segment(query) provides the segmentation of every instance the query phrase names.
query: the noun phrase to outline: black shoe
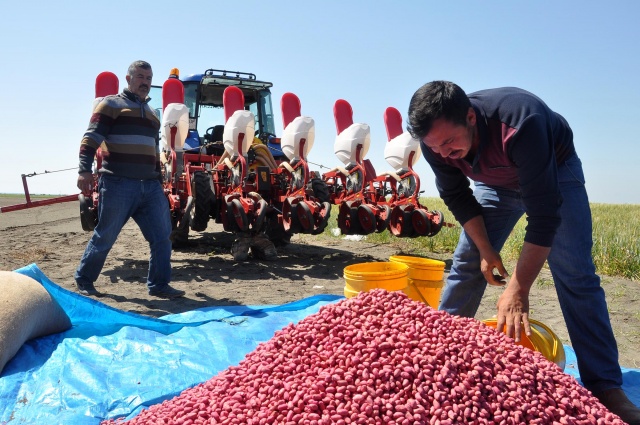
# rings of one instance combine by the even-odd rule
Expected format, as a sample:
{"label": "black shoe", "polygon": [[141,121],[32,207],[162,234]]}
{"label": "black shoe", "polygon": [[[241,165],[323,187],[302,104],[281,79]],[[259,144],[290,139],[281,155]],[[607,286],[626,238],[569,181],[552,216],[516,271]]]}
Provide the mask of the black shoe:
{"label": "black shoe", "polygon": [[608,390],[604,391],[596,396],[605,407],[613,413],[619,416],[624,421],[631,425],[640,425],[640,408],[636,407],[628,398],[622,389],[618,388]]}
{"label": "black shoe", "polygon": [[185,291],[179,290],[168,285],[157,290],[149,291],[149,295],[155,296],[160,298],[173,299],[181,297],[185,295]]}
{"label": "black shoe", "polygon": [[77,289],[80,294],[87,296],[93,295],[97,295],[98,293],[93,284],[89,283],[79,284],[81,283],[76,282]]}

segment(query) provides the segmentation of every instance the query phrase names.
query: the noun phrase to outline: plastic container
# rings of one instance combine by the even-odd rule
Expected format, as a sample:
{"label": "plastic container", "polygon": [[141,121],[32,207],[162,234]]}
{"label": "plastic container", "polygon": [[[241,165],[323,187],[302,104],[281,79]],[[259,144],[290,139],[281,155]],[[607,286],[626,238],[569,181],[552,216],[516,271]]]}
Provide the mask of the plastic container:
{"label": "plastic container", "polygon": [[336,138],[334,145],[334,152],[338,159],[346,165],[359,163],[358,162],[356,157],[358,152],[357,146],[362,145],[359,159],[363,160],[367,153],[371,142],[370,129],[367,124],[359,123],[354,123],[339,134]]}
{"label": "plastic container", "polygon": [[431,307],[437,310],[440,300],[443,283],[445,263],[441,261],[420,257],[395,255],[390,257],[389,261],[407,265],[408,269],[408,283],[407,287],[404,291],[411,299],[425,303]]}
{"label": "plastic container", "polygon": [[[405,170],[415,165],[419,158],[422,156],[420,150],[420,142],[412,137],[408,132],[405,132],[390,140],[385,146],[384,153],[385,159],[396,171]],[[411,158],[411,164],[409,164],[409,159]],[[413,157],[410,156],[413,152]]]}
{"label": "plastic container", "polygon": [[425,281],[409,279],[409,283],[407,287],[403,292],[410,298],[416,301],[422,302],[437,310],[439,305],[443,285],[443,281]]}
{"label": "plastic container", "polygon": [[405,264],[392,262],[370,262],[350,265],[344,268],[344,275],[345,283],[344,294],[348,298],[358,295],[358,293],[367,291],[378,288],[390,291],[403,291],[408,286],[408,268]]}
{"label": "plastic container", "polygon": [[[547,326],[541,322],[533,319],[529,319],[532,336],[527,336],[523,330],[521,334],[521,341],[517,344],[541,353],[550,361],[558,365],[563,371],[565,367],[566,361],[565,351],[561,342],[555,333]],[[496,329],[497,325],[497,319],[491,318],[482,322]]]}
{"label": "plastic container", "polygon": [[[255,118],[252,112],[243,110],[236,110],[227,121],[225,124],[223,135],[223,145],[228,154],[233,157],[237,153],[241,155],[246,155],[254,139]],[[240,140],[240,134],[244,135],[239,146],[236,146]]]}
{"label": "plastic container", "polygon": [[409,278],[428,281],[438,281],[443,279],[444,275],[445,264],[443,261],[419,257],[414,256],[392,255],[388,261],[406,264],[409,268]]}
{"label": "plastic container", "polygon": [[315,124],[312,118],[303,116],[299,116],[294,119],[285,129],[280,142],[282,154],[283,152],[290,161],[299,160],[300,158],[300,144],[302,140],[305,140],[303,155],[306,158],[314,143],[315,133]]}
{"label": "plastic container", "polygon": [[162,148],[168,150],[171,146],[171,132],[174,127],[176,130],[174,145],[174,150],[177,152],[182,150],[189,132],[189,119],[188,108],[183,104],[171,103],[168,104],[163,113],[162,122],[163,127],[161,132]]}

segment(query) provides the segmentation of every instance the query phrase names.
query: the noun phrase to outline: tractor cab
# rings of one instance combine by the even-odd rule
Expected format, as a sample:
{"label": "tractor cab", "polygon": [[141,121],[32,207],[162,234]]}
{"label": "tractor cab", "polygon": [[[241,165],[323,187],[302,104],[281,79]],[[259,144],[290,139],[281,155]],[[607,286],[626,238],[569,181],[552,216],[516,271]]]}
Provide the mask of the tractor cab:
{"label": "tractor cab", "polygon": [[[241,90],[244,96],[244,109],[252,112],[255,118],[255,135],[269,148],[275,159],[284,156],[280,149],[279,140],[276,136],[270,88],[272,83],[257,80],[255,74],[242,72],[208,69],[202,74],[193,74],[181,79],[184,87],[184,102],[189,112],[189,131],[184,146],[185,152],[196,151],[213,155],[221,155],[224,150],[222,139],[225,121],[223,102],[223,94],[225,89],[230,86],[236,86]],[[150,94],[152,107],[162,116],[162,86],[153,86]]]}

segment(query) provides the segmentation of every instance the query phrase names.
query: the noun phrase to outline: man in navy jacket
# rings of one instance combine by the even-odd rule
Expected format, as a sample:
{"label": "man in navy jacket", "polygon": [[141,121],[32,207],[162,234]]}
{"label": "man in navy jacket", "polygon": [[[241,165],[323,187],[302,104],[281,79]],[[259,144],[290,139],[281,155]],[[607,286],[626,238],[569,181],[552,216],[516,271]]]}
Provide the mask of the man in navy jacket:
{"label": "man in navy jacket", "polygon": [[[454,83],[434,80],[417,90],[410,101],[408,130],[421,144],[423,154],[433,170],[440,195],[463,229],[442,296],[440,309],[456,315],[474,318],[487,284],[506,286],[497,303],[497,327],[518,341],[522,329],[529,335],[529,291],[546,260],[549,264],[572,345],[575,350],[582,382],[607,408],[630,424],[640,425],[640,410],[630,402],[621,388],[622,382],[617,346],[610,322],[604,293],[591,256],[592,240],[591,215],[581,163],[574,146],[572,131],[566,120],[534,95],[521,89],[509,87],[479,91],[468,95]],[[526,212],[527,224],[522,251],[512,274],[508,274],[499,253],[514,226]]]}

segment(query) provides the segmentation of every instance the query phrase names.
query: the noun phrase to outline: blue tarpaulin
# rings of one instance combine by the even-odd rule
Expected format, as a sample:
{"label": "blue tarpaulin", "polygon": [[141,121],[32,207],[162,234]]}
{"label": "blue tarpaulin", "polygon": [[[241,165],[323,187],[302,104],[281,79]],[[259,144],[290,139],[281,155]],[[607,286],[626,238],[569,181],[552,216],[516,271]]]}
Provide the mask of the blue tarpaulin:
{"label": "blue tarpaulin", "polygon": [[[278,306],[229,306],[211,307],[155,319],[121,311],[64,289],[49,280],[35,264],[16,270],[39,281],[58,302],[70,317],[73,326],[69,331],[28,341],[0,373],[0,425],[16,423],[86,425],[98,424],[104,419],[119,417],[131,418],[144,408],[175,396],[185,389],[207,380],[229,367],[238,363],[260,343],[269,340],[275,332],[290,323],[296,323],[325,305],[341,300],[343,296],[321,295]],[[640,369],[624,369],[625,389],[634,403],[640,404]],[[575,356],[570,347],[565,346],[567,357],[566,372],[578,377]]]}

